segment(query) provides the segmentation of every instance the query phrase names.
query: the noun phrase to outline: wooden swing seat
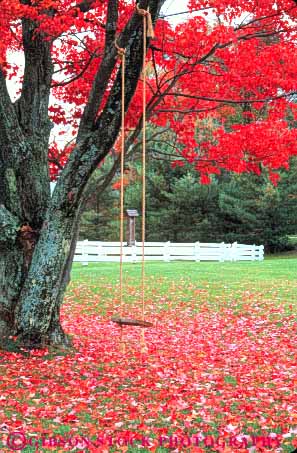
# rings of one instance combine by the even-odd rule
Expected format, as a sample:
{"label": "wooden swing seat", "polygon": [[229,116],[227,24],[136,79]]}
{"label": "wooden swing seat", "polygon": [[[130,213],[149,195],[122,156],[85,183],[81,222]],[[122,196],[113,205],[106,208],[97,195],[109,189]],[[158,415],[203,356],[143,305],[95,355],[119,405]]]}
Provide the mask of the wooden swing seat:
{"label": "wooden swing seat", "polygon": [[152,327],[153,325],[153,323],[144,320],[128,318],[124,318],[119,316],[115,316],[111,318],[112,323],[113,322],[116,323],[122,327],[124,325],[132,326],[147,327]]}

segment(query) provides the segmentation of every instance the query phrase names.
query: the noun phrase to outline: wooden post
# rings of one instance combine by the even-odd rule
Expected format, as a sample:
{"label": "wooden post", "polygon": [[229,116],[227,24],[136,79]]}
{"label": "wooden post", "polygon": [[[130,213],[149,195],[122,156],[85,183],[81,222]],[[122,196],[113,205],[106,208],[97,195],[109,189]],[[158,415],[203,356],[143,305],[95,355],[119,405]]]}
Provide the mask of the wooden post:
{"label": "wooden post", "polygon": [[135,209],[127,209],[126,212],[128,221],[127,230],[127,246],[133,246],[136,244],[135,233],[136,217],[140,216],[139,215],[137,210]]}

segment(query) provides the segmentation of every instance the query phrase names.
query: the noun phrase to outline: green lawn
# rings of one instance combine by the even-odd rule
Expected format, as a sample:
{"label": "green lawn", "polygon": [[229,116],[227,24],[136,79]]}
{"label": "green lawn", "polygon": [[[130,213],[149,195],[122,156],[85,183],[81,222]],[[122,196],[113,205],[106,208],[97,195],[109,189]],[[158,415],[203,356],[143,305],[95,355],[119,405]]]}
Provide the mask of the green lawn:
{"label": "green lawn", "polygon": [[[169,263],[159,262],[146,262],[147,295],[158,289],[159,294],[166,294],[171,287],[182,283],[182,290],[185,296],[195,288],[207,290],[209,299],[215,301],[217,296],[224,295],[224,299],[229,293],[232,297],[239,297],[243,291],[262,292],[266,298],[273,294],[276,301],[279,299],[290,304],[295,304],[297,299],[297,257],[291,258],[276,258],[270,257],[261,262],[202,262],[198,263],[194,262],[177,261]],[[75,262],[72,272],[73,283],[83,282],[90,285],[93,291],[97,291],[109,298],[114,297],[114,292],[111,293],[105,284],[117,285],[119,281],[119,265],[115,263],[91,263],[87,267]],[[141,274],[141,264],[124,264],[124,280],[128,288],[140,286]],[[131,292],[127,298],[128,304],[131,298]]]}
{"label": "green lawn", "polygon": [[[276,281],[284,279],[290,281],[296,280],[297,274],[297,258],[288,259],[268,257],[264,261],[244,262],[197,262],[176,261],[168,263],[160,262],[146,262],[146,274],[148,278],[152,278],[160,276],[173,280],[186,277],[194,283],[198,283],[201,281],[208,281],[208,283],[227,283],[248,285],[266,281],[271,279]],[[91,280],[93,282],[104,278],[114,282],[118,280],[119,276],[119,265],[115,263],[91,263],[87,266],[83,266],[78,263],[74,263],[72,271],[73,281]],[[127,275],[136,282],[140,275],[141,268],[140,264],[123,264],[124,270]]]}

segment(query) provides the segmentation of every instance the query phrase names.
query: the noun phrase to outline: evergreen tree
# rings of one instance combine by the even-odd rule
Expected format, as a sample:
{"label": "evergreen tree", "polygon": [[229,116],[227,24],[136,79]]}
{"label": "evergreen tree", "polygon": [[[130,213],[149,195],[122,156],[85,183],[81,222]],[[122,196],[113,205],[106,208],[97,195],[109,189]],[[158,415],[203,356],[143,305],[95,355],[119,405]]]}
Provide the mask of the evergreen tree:
{"label": "evergreen tree", "polygon": [[[148,165],[147,188],[146,241],[199,242],[234,242],[256,244],[265,244],[266,251],[273,252],[289,249],[288,235],[297,234],[297,185],[295,176],[297,171],[297,158],[291,164],[289,171],[282,171],[279,184],[274,186],[267,175],[244,174],[240,175],[225,172],[213,178],[212,183],[208,185],[200,185],[195,172],[190,166],[172,168],[170,161],[151,160]],[[88,204],[88,208],[83,217],[81,238],[100,240],[119,240],[119,194],[118,185],[114,184],[113,188],[108,189],[103,197],[96,201],[96,190]],[[141,166],[137,160],[134,164],[134,177],[125,190],[125,209],[136,208],[141,215]],[[139,216],[136,226],[136,240],[141,241],[141,222]]]}

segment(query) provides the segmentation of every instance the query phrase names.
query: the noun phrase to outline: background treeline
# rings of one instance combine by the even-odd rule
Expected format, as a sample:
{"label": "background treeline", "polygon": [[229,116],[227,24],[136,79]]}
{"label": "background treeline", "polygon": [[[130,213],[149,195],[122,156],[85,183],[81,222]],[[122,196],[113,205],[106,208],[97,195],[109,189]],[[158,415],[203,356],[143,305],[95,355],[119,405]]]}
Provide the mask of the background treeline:
{"label": "background treeline", "polygon": [[[147,204],[146,241],[196,242],[235,242],[265,245],[266,252],[274,252],[292,249],[292,241],[289,237],[297,234],[297,158],[292,160],[289,171],[282,171],[279,184],[275,187],[264,172],[260,177],[254,174],[231,174],[226,172],[214,177],[210,185],[201,185],[196,171],[189,165],[172,167],[170,160],[166,158],[154,158],[149,159],[147,171]],[[80,239],[115,241],[119,241],[119,175],[117,174],[113,182],[100,197],[96,190],[96,176],[93,182],[92,192],[83,215],[80,232]],[[135,208],[141,213],[141,169],[140,162],[136,160],[128,165],[125,172],[125,208]],[[141,221],[139,216],[137,223],[137,240],[141,239]]]}

